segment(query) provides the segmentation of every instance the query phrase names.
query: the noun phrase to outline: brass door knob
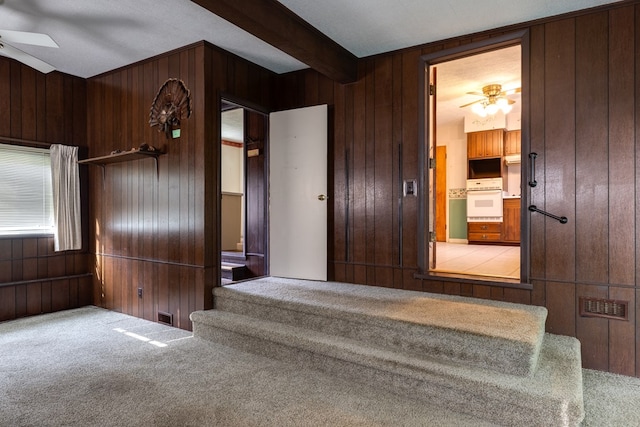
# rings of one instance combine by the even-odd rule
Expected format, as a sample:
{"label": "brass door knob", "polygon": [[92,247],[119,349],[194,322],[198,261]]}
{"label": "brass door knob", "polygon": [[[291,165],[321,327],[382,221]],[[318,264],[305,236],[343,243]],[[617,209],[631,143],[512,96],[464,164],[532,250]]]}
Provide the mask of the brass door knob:
{"label": "brass door knob", "polygon": [[321,195],[318,195],[318,200],[323,201],[327,200],[328,198],[329,197],[323,194],[319,194]]}

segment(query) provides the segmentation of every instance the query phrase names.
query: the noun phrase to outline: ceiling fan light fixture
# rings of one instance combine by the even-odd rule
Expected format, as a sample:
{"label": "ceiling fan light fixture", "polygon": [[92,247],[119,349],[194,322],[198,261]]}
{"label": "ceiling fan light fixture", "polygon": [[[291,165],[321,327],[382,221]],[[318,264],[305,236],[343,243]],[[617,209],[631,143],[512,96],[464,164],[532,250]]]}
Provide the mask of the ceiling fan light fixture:
{"label": "ceiling fan light fixture", "polygon": [[473,105],[471,109],[473,113],[481,117],[486,117],[487,113],[485,110],[485,108],[484,103],[477,103]]}
{"label": "ceiling fan light fixture", "polygon": [[498,105],[494,103],[489,103],[485,108],[485,110],[486,114],[491,115],[495,115],[500,109]]}
{"label": "ceiling fan light fixture", "polygon": [[[518,88],[509,90],[508,92],[502,90],[502,86],[498,84],[490,84],[492,85],[487,85],[482,88],[482,95],[484,99],[472,102],[461,106],[461,108],[467,107],[471,105],[471,109],[473,113],[483,118],[489,115],[495,115],[498,111],[502,111],[505,115],[512,111],[512,105],[516,102],[506,97],[507,93],[517,93],[521,90]],[[468,92],[468,94],[477,95],[481,95],[475,92]]]}

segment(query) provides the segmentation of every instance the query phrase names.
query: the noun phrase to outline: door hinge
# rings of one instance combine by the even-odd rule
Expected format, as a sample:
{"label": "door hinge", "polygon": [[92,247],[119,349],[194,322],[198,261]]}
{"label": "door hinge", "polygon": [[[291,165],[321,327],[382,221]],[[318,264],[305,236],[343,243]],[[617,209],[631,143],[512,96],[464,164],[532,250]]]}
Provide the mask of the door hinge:
{"label": "door hinge", "polygon": [[435,158],[429,158],[428,164],[428,168],[431,169],[435,169],[436,165],[436,161]]}
{"label": "door hinge", "polygon": [[430,96],[434,96],[436,91],[435,85],[431,84],[429,86],[429,94]]}

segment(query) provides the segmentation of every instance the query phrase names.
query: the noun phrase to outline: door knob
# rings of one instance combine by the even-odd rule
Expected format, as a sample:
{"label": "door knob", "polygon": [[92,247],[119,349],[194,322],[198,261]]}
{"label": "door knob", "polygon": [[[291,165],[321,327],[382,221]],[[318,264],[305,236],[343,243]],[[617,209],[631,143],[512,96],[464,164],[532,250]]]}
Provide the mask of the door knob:
{"label": "door knob", "polygon": [[327,200],[328,198],[329,197],[323,194],[319,194],[321,195],[318,195],[318,200],[323,201]]}

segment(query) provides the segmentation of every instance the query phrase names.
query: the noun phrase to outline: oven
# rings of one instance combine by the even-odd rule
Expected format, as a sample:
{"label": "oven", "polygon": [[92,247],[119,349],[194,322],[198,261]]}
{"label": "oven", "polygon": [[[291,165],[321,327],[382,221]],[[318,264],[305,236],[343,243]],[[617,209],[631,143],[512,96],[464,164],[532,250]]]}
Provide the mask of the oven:
{"label": "oven", "polygon": [[503,222],[502,178],[483,178],[481,179],[471,179],[467,180],[467,222]]}

